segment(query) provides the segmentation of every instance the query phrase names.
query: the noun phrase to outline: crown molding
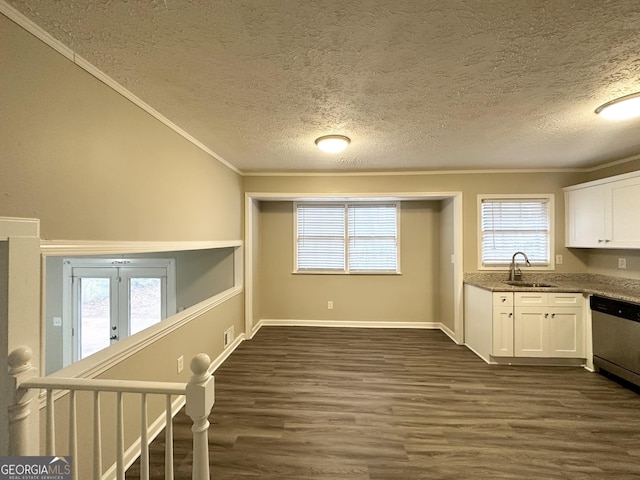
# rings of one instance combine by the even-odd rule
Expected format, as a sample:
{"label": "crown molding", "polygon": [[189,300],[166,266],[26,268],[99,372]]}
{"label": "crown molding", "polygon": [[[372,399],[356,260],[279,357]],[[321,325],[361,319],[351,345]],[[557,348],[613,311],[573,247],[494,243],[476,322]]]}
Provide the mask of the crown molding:
{"label": "crown molding", "polygon": [[236,173],[242,175],[241,171],[176,124],[163,115],[119,83],[73,51],[23,14],[3,0],[0,0],[0,12],[15,23],[65,57],[79,67],[121,95],[192,144]]}

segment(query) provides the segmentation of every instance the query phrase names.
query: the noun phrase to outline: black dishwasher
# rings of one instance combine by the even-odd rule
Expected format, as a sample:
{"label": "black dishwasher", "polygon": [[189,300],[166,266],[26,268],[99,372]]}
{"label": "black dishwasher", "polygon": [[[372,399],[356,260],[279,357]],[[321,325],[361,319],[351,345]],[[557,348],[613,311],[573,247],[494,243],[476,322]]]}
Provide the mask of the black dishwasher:
{"label": "black dishwasher", "polygon": [[592,321],[594,365],[597,371],[603,370],[628,381],[640,387],[640,305],[593,295],[590,300],[590,305],[592,312]]}

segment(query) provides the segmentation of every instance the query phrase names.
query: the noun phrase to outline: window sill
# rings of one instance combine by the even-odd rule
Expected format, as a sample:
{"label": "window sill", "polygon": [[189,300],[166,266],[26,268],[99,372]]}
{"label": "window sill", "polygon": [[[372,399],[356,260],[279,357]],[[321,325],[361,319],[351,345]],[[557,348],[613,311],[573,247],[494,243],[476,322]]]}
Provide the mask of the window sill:
{"label": "window sill", "polygon": [[333,271],[292,271],[292,275],[354,275],[358,276],[365,275],[385,276],[389,275],[394,276],[401,275],[403,274],[399,271],[392,272],[388,271],[382,271],[360,272],[355,272]]}

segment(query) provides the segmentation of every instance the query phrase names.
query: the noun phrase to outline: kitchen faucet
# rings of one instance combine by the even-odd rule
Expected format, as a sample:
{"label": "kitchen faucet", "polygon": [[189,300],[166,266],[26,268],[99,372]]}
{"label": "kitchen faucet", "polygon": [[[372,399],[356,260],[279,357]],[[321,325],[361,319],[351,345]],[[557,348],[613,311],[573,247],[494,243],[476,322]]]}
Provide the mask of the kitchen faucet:
{"label": "kitchen faucet", "polygon": [[515,259],[517,255],[521,255],[525,258],[526,266],[531,266],[528,258],[526,254],[520,251],[518,251],[512,256],[512,260],[510,265],[509,276],[509,281],[522,281],[522,274],[521,270],[517,266]]}

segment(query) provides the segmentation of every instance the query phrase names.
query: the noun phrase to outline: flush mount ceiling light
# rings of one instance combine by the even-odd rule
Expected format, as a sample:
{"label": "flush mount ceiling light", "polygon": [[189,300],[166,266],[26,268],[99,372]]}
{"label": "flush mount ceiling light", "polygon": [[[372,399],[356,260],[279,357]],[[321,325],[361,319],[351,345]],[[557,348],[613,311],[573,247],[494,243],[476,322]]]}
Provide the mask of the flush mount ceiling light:
{"label": "flush mount ceiling light", "polygon": [[338,153],[344,151],[348,147],[350,143],[350,139],[348,137],[340,135],[328,135],[317,138],[315,141],[316,145],[323,151],[327,153]]}
{"label": "flush mount ceiling light", "polygon": [[595,111],[595,113],[608,120],[623,120],[635,117],[640,116],[640,92],[638,92],[612,100],[598,107]]}

